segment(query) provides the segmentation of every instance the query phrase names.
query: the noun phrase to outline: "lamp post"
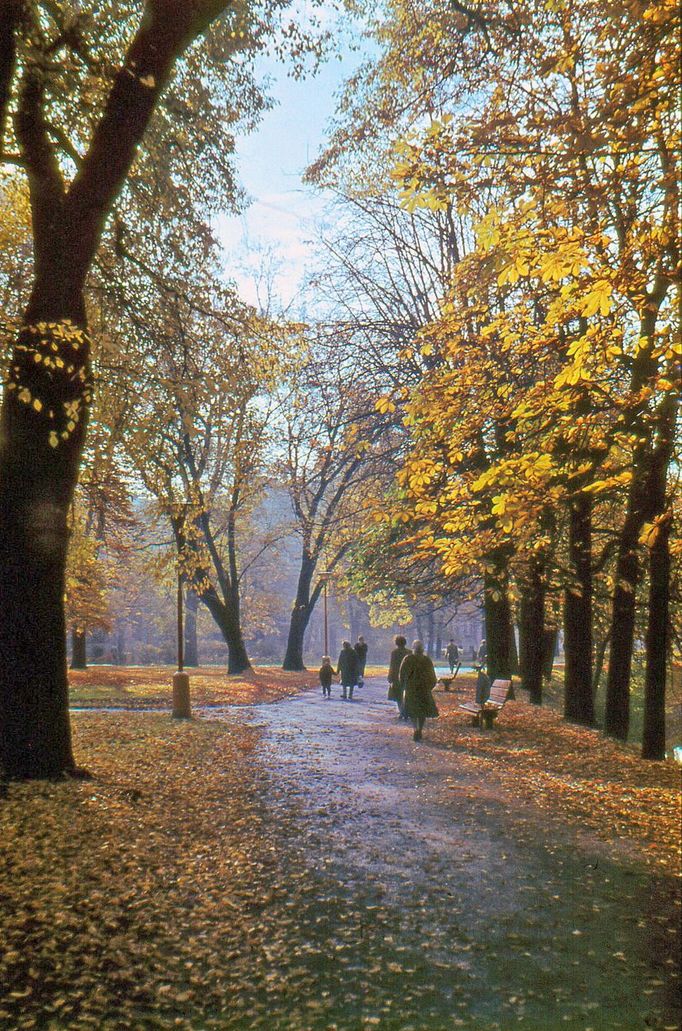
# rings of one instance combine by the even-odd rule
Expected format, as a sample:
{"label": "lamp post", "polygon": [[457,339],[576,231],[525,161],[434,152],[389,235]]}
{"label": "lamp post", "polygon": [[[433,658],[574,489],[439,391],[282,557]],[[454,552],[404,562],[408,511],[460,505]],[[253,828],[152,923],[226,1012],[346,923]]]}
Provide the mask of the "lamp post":
{"label": "lamp post", "polygon": [[320,574],[323,582],[323,601],[324,623],[324,654],[329,655],[328,644],[328,594],[327,590],[329,577],[331,576],[331,571],[327,570],[323,570]]}
{"label": "lamp post", "polygon": [[182,574],[178,570],[177,585],[177,648],[178,668],[173,677],[173,706],[172,715],[176,718],[191,718],[189,682],[189,675],[184,671],[183,596]]}

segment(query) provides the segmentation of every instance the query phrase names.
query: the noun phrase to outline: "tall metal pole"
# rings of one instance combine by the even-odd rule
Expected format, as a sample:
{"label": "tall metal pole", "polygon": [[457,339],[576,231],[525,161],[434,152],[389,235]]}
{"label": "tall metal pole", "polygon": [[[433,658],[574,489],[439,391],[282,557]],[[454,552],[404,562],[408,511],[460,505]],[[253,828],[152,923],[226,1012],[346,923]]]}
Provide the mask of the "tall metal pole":
{"label": "tall metal pole", "polygon": [[178,572],[177,591],[177,641],[178,671],[182,672],[184,668],[184,643],[183,620],[183,600],[182,577],[180,572]]}
{"label": "tall metal pole", "polygon": [[178,571],[177,590],[177,646],[178,668],[173,677],[173,704],[172,713],[174,718],[190,718],[191,714],[189,682],[189,676],[184,671],[184,653],[183,614],[183,600],[182,577]]}
{"label": "tall metal pole", "polygon": [[327,578],[325,578],[324,583],[324,654],[329,655],[328,644],[328,618],[327,595]]}

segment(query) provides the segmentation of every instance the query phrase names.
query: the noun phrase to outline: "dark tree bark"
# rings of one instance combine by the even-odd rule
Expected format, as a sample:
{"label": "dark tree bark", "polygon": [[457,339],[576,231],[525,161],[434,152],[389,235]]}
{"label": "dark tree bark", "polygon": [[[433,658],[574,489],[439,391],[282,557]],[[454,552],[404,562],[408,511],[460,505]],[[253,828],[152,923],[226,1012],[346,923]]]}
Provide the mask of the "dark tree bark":
{"label": "dark tree bark", "polygon": [[87,668],[86,634],[81,631],[73,630],[71,637],[72,646],[71,669],[82,670]]}
{"label": "dark tree bark", "polygon": [[519,676],[520,672],[520,663],[515,631],[513,620],[510,623],[510,641],[509,645],[510,651],[510,660],[512,676]]}
{"label": "dark tree bark", "polygon": [[315,560],[306,547],[304,547],[300,565],[296,596],[293,605],[289,628],[286,651],[282,669],[290,671],[301,671],[305,670],[303,655],[305,634],[315,602],[320,593],[319,588],[311,594],[311,587],[316,564]]}
{"label": "dark tree bark", "polygon": [[184,664],[188,667],[197,667],[199,663],[197,632],[197,615],[199,600],[197,593],[192,588],[188,588],[185,597],[184,649]]}
{"label": "dark tree bark", "polygon": [[543,678],[548,681],[551,681],[556,652],[558,637],[558,628],[551,628],[545,630],[543,634]]}
{"label": "dark tree bark", "polygon": [[645,692],[642,758],[658,760],[665,758],[665,718],[666,662],[671,634],[670,619],[670,583],[671,567],[670,542],[672,515],[667,496],[667,480],[669,464],[672,458],[677,418],[678,399],[671,394],[664,403],[660,412],[659,433],[649,481],[648,497],[656,522],[649,554],[649,594],[646,645]]}
{"label": "dark tree bark", "polygon": [[565,660],[564,713],[567,719],[589,726],[594,725],[594,713],[592,681],[592,499],[589,493],[577,493],[570,503],[568,553],[570,568],[570,581],[566,588],[564,596],[564,638]]}
{"label": "dark tree bark", "polygon": [[540,562],[531,562],[527,578],[521,585],[521,593],[519,631],[519,653],[522,687],[529,692],[531,704],[542,704],[544,644],[544,624],[545,590]]}
{"label": "dark tree bark", "polygon": [[671,567],[670,546],[671,518],[665,518],[659,524],[656,538],[650,550],[649,567],[649,605],[646,647],[646,657],[642,759],[661,760],[665,758],[666,735],[665,730],[666,665],[670,635],[670,573]]}
{"label": "dark tree bark", "polygon": [[228,604],[221,600],[214,588],[209,588],[199,592],[200,599],[205,604],[221,632],[228,649],[228,673],[233,676],[251,668],[241,629],[238,604],[238,598],[236,609],[234,599]]}
{"label": "dark tree bark", "polygon": [[[633,649],[637,590],[640,578],[639,537],[645,523],[663,515],[665,508],[665,495],[660,491],[661,474],[665,480],[671,456],[678,401],[676,391],[669,391],[656,412],[648,411],[645,401],[629,421],[628,427],[638,440],[632,460],[632,473],[625,519],[619,536],[610,634],[611,642],[606,692],[605,729],[607,734],[621,740],[627,740],[630,716],[630,680]],[[641,340],[649,342],[638,353],[633,363],[631,386],[633,393],[640,391],[655,378],[658,368],[653,350],[658,312],[669,286],[667,277],[658,277],[649,295],[648,307],[640,329]],[[669,374],[679,379],[679,366]]]}
{"label": "dark tree bark", "polygon": [[429,657],[434,658],[434,637],[435,627],[433,610],[431,608],[427,614],[427,631],[426,652]]}
{"label": "dark tree bark", "polygon": [[506,565],[499,559],[495,573],[486,572],[484,580],[484,607],[487,654],[487,673],[491,683],[496,679],[510,679],[512,675],[512,653],[511,644],[513,628],[508,592],[508,581]]}
{"label": "dark tree bark", "polygon": [[609,645],[610,639],[610,630],[599,643],[595,650],[595,656],[592,687],[593,701],[596,702],[596,700],[603,671],[605,655]]}
{"label": "dark tree bark", "polygon": [[638,551],[638,540],[641,527],[645,520],[641,508],[640,490],[631,493],[626,518],[620,534],[618,553],[615,571],[610,634],[611,640],[610,655],[606,689],[605,730],[607,734],[625,742],[628,738],[630,714],[630,678],[633,649],[637,590],[640,574]]}
{"label": "dark tree bark", "polygon": [[125,623],[119,622],[117,626],[116,637],[115,664],[122,666],[126,664],[127,657],[126,644],[126,630]]}
{"label": "dark tree bark", "polygon": [[[55,777],[77,771],[71,747],[66,664],[66,632],[63,599],[68,538],[67,515],[76,484],[90,401],[89,347],[83,289],[106,219],[123,184],[159,96],[181,51],[227,4],[205,0],[195,3],[149,1],[120,73],[116,75],[101,119],[71,187],[66,190],[50,139],[46,115],[46,76],[39,63],[24,68],[14,126],[29,183],[34,240],[34,281],[24,320],[11,360],[0,425],[0,763],[9,778]],[[0,39],[0,70],[6,69],[9,55],[5,22]]]}
{"label": "dark tree bark", "polygon": [[287,645],[283,665],[283,670],[294,671],[302,671],[306,669],[303,656],[305,633],[307,629],[310,617],[309,605],[296,603],[292,610],[287,641]]}

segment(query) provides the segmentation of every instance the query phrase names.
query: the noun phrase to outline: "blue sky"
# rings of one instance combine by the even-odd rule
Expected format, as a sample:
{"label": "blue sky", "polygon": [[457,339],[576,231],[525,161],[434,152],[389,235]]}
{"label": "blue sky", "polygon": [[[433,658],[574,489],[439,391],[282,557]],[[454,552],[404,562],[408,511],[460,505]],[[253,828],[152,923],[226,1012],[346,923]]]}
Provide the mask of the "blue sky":
{"label": "blue sky", "polygon": [[237,164],[240,180],[253,201],[241,216],[222,216],[215,221],[216,230],[225,250],[225,271],[228,278],[235,280],[244,299],[252,303],[259,303],[256,283],[262,266],[274,267],[274,292],[281,306],[295,305],[306,263],[310,259],[316,219],[320,217],[326,201],[324,196],[302,183],[301,177],[308,163],[316,157],[325,139],[325,128],[335,109],[335,96],[359,62],[359,55],[345,51],[342,60],[332,58],[321,67],[317,75],[298,81],[288,78],[284,67],[273,60],[262,60],[260,71],[272,77],[271,93],[278,105],[265,115],[257,132],[237,142]]}

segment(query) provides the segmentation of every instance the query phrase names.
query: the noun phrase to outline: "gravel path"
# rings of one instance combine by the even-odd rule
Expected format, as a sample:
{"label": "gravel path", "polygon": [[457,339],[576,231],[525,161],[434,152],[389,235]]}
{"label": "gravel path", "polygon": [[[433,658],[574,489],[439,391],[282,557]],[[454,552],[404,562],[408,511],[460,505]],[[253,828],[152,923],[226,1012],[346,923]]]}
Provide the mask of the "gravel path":
{"label": "gravel path", "polygon": [[561,821],[498,797],[485,783],[458,768],[457,753],[428,741],[413,743],[410,727],[397,720],[395,706],[385,701],[386,683],[369,680],[352,703],[341,701],[338,685],[331,701],[314,692],[247,710],[247,721],[262,729],[256,764],[260,766],[269,846],[278,858],[272,884],[257,916],[267,945],[260,960],[267,965],[268,1016],[261,1015],[262,991],[254,1009],[228,1026],[355,1030],[370,1026],[401,1031],[463,1027],[475,1029],[631,1029],[676,1028],[676,923],[671,885],[638,866],[625,850],[609,849]]}

